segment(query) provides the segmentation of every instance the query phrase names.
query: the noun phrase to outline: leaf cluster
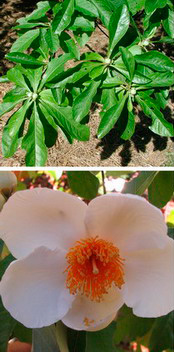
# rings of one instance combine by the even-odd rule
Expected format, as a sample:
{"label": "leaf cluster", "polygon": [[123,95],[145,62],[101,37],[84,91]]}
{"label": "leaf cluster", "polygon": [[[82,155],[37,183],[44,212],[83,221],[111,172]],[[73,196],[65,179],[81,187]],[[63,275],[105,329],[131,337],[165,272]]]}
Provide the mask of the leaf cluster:
{"label": "leaf cluster", "polygon": [[[18,33],[18,38],[12,46],[6,57],[17,65],[8,71],[0,80],[2,82],[12,81],[15,85],[4,97],[3,102],[0,106],[0,116],[10,111],[17,106],[21,105],[10,117],[5,126],[2,138],[2,144],[3,156],[7,158],[12,156],[20,145],[26,152],[26,166],[44,166],[47,159],[47,148],[54,145],[60,131],[71,144],[75,138],[79,141],[89,141],[90,133],[89,128],[86,124],[92,102],[102,103],[101,119],[97,132],[98,138],[103,138],[115,126],[119,132],[121,138],[126,140],[131,138],[135,130],[135,108],[137,104],[151,120],[150,128],[153,132],[162,136],[173,137],[174,133],[173,123],[167,121],[163,115],[162,111],[167,105],[170,87],[174,84],[174,63],[164,54],[157,50],[153,50],[153,45],[163,42],[172,43],[174,36],[174,9],[171,0],[156,1],[146,0],[121,0],[117,1],[109,0],[66,0],[58,2],[54,0],[37,2],[37,7],[32,13],[18,20],[15,28]],[[105,56],[93,50],[82,54],[82,49],[88,42],[96,27],[101,28],[102,24],[108,39],[107,51]],[[166,34],[159,41],[153,40],[161,24]],[[141,32],[136,22],[136,17],[141,9]]]}

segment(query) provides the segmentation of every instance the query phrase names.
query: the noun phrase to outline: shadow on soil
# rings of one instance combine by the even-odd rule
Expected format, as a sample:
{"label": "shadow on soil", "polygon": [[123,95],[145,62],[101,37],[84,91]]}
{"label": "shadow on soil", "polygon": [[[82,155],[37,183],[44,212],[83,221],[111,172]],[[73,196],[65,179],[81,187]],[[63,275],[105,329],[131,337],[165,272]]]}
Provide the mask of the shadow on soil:
{"label": "shadow on soil", "polygon": [[[111,130],[109,134],[102,139],[97,145],[96,149],[97,148],[102,146],[103,149],[101,153],[101,160],[107,159],[122,145],[122,149],[119,155],[121,159],[121,166],[128,166],[132,158],[131,149],[131,142],[132,142],[137,152],[141,152],[146,153],[146,146],[151,140],[153,144],[153,151],[164,151],[167,146],[168,137],[162,137],[154,133],[148,128],[151,124],[151,120],[140,111],[138,115],[140,121],[136,125],[135,132],[133,136],[130,141],[126,141],[120,138],[118,132],[115,128]],[[172,117],[172,112],[170,108],[166,107],[163,113],[166,120],[170,122],[174,125],[174,120]],[[170,139],[174,142],[174,138]],[[173,100],[173,97],[170,98]]]}

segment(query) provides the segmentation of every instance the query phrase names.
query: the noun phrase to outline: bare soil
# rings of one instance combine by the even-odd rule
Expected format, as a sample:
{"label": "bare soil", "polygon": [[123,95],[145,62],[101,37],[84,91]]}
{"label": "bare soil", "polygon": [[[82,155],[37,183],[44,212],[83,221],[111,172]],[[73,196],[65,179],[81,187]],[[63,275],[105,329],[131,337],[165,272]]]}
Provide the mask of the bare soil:
{"label": "bare soil", "polygon": [[[97,140],[96,133],[100,118],[99,116],[100,108],[96,103],[91,110],[88,123],[91,131],[91,137],[89,142],[82,142],[74,141],[73,146],[68,143],[60,133],[55,146],[49,149],[48,156],[47,166],[70,166],[74,167],[81,166],[117,166],[140,166],[144,167],[149,166],[174,166],[174,138],[161,137],[155,134],[148,129],[151,120],[144,116],[142,112],[137,110],[136,125],[136,130],[134,135],[130,141],[124,141],[118,137],[117,131],[113,129],[107,136],[101,140]],[[0,63],[1,74],[4,74],[13,65],[6,60],[5,61],[4,56],[7,52],[16,38],[16,34],[12,29],[17,19],[31,12],[38,0],[31,1],[13,0],[7,0],[3,2],[0,12],[0,42],[1,46],[0,51],[1,65]],[[2,157],[1,146],[0,147],[0,167],[6,167],[25,166],[25,151],[19,150],[16,152],[13,158],[6,159]],[[90,47],[103,53],[106,49],[107,37],[97,28],[93,34],[89,43]],[[174,122],[174,118],[173,114],[174,108],[174,98],[171,93],[170,103],[164,112],[165,116],[169,121]],[[1,101],[7,91],[12,88],[12,84],[0,84],[0,97]],[[0,141],[2,132],[4,126],[11,114],[11,111],[0,120]],[[87,47],[83,50],[88,51]]]}

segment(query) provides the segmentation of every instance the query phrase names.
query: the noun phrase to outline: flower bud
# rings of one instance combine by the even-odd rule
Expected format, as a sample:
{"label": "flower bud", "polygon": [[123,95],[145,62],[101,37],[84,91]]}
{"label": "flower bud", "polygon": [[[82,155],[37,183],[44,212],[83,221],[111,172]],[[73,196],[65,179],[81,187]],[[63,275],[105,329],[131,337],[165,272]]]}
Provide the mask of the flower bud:
{"label": "flower bud", "polygon": [[1,171],[0,174],[0,192],[7,197],[13,192],[17,184],[17,179],[14,173],[9,171]]}

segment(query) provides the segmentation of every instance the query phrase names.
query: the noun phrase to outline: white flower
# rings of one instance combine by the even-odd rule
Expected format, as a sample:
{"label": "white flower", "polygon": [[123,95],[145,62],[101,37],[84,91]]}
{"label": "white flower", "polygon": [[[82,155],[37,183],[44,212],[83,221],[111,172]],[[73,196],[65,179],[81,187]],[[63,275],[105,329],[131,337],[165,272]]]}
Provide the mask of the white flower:
{"label": "white flower", "polygon": [[4,275],[0,284],[0,292],[4,305],[13,317],[28,327],[35,328],[46,326],[60,320],[73,329],[96,330],[102,329],[112,321],[120,307],[125,303],[132,308],[135,314],[142,317],[156,317],[167,314],[174,308],[173,263],[173,240],[167,236],[167,229],[160,210],[150,204],[142,198],[134,195],[112,194],[98,197],[90,202],[88,206],[82,201],[76,197],[62,192],[46,189],[34,189],[15,193],[4,206],[0,216],[0,230],[1,236],[17,260],[11,263]]}

